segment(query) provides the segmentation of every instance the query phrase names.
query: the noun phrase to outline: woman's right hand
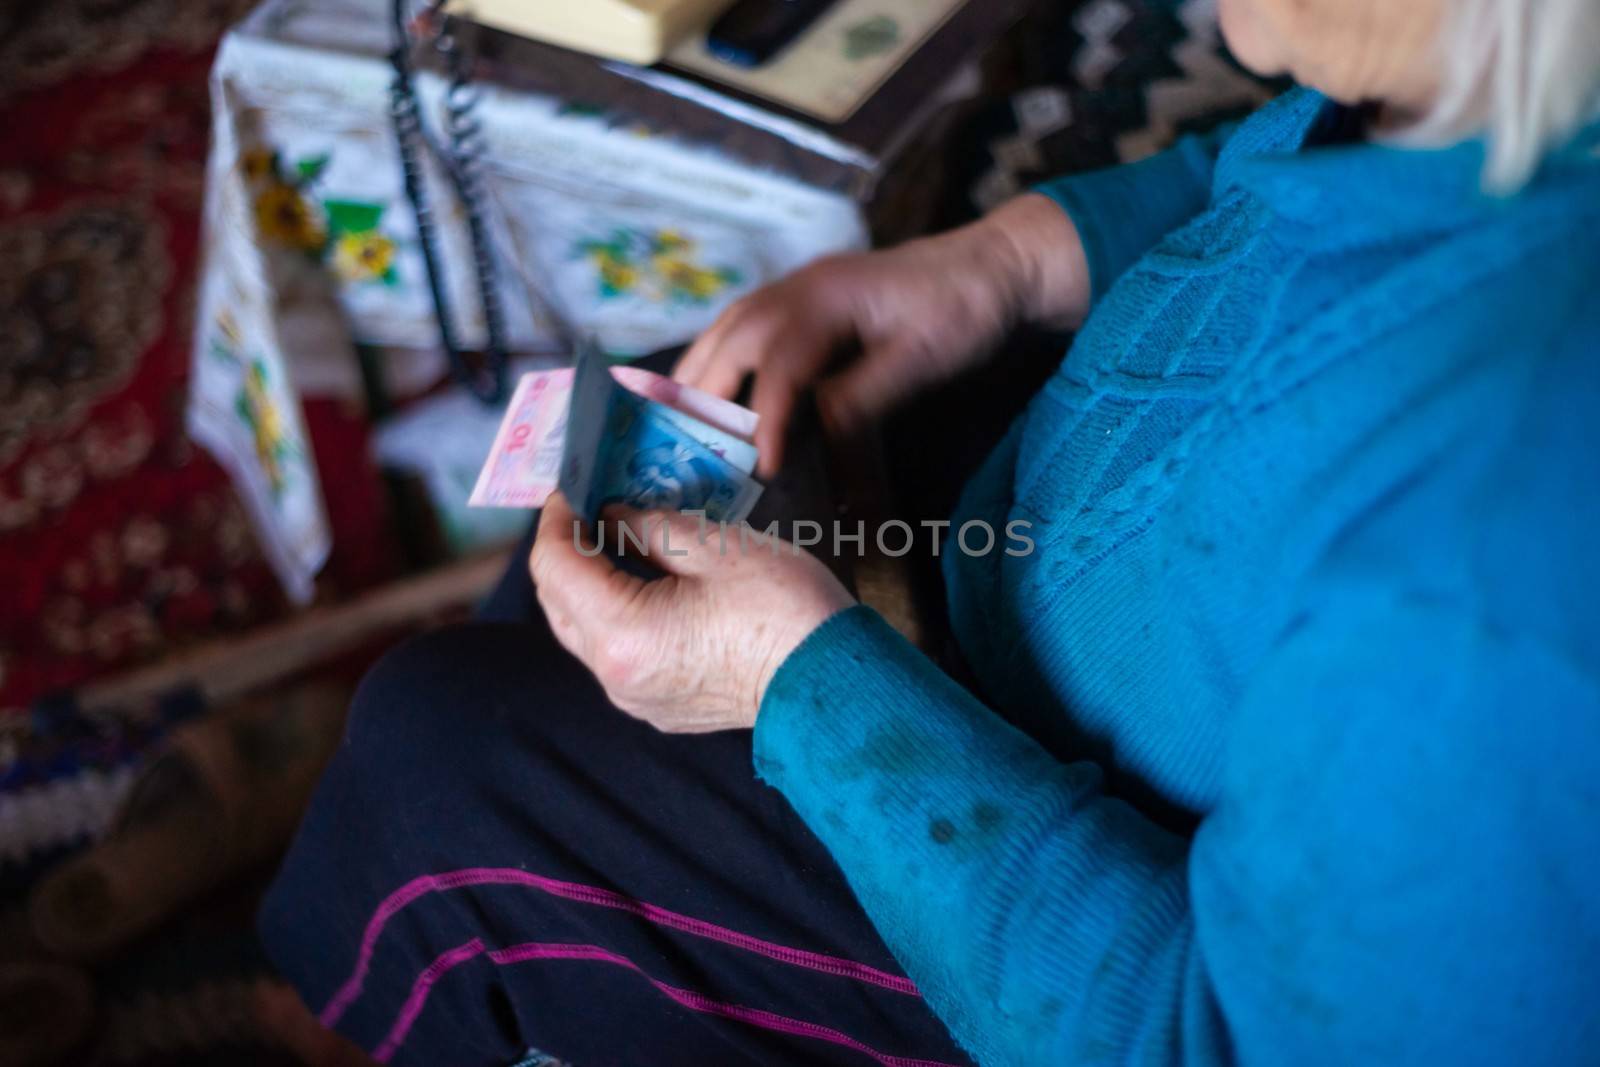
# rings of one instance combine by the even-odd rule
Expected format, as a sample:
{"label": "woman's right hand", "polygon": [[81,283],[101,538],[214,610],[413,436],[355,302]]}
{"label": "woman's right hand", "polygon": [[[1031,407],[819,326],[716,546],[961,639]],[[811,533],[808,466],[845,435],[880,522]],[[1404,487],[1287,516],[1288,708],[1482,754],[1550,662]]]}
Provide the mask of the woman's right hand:
{"label": "woman's right hand", "polygon": [[[1087,266],[1075,228],[1060,207],[1041,195],[1029,194],[1014,200],[973,225],[883,251],[823,259],[734,303],[689,349],[674,373],[678,381],[731,399],[749,374],[754,374],[752,406],[761,419],[757,437],[761,475],[771,477],[781,465],[783,443],[797,399],[805,389],[815,387],[818,410],[829,433],[850,433],[922,388],[953,377],[987,358],[1012,328],[1027,320],[1070,326],[1081,318],[1088,301]],[[848,353],[855,357],[832,374],[835,357]]]}

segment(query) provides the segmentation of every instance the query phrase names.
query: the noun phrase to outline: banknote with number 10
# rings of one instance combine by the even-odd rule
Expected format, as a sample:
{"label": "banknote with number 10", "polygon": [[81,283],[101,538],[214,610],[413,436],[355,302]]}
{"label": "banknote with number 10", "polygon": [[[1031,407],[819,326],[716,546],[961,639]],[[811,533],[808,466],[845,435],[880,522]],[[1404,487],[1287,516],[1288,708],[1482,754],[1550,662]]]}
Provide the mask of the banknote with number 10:
{"label": "banknote with number 10", "polygon": [[579,513],[591,519],[602,504],[618,500],[640,508],[704,511],[712,521],[740,522],[759,499],[762,487],[750,476],[758,459],[753,439],[758,417],[748,409],[639,368],[618,366],[584,398],[574,394],[574,367],[531,373],[520,379],[469,502],[473,507],[538,508],[559,485]]}

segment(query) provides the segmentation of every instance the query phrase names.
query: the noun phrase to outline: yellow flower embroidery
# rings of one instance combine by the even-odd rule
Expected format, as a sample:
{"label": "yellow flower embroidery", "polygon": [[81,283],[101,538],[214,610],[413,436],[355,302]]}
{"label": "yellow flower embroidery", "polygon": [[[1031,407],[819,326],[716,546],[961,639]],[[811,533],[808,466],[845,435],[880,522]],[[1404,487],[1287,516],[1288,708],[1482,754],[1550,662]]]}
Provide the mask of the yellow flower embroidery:
{"label": "yellow flower embroidery", "polygon": [[256,222],[262,234],[269,240],[303,251],[318,251],[325,244],[325,235],[302,194],[292,186],[275,183],[259,194],[254,203]]}
{"label": "yellow flower embroidery", "polygon": [[613,257],[602,255],[597,257],[602,285],[608,290],[615,293],[629,292],[635,288],[639,279],[639,273],[636,268]]}
{"label": "yellow flower embroidery", "polygon": [[653,264],[656,270],[665,281],[670,291],[698,300],[705,300],[714,296],[726,286],[725,276],[720,272],[700,267],[690,262],[670,256],[663,255],[655,257]]}
{"label": "yellow flower embroidery", "polygon": [[224,308],[218,312],[215,321],[217,327],[229,349],[237,349],[241,343],[241,332],[236,319],[229,309]]}
{"label": "yellow flower embroidery", "polygon": [[270,150],[258,148],[245,152],[242,158],[242,168],[247,180],[253,183],[271,177],[276,178],[276,154]]}
{"label": "yellow flower embroidery", "polygon": [[380,279],[386,276],[393,266],[395,247],[392,239],[376,231],[359,233],[348,233],[339,237],[334,251],[333,260],[336,271],[343,278],[350,281]]}
{"label": "yellow flower embroidery", "polygon": [[652,232],[618,228],[605,240],[590,240],[579,243],[578,248],[597,267],[600,296],[605,299],[629,295],[661,303],[705,303],[742,279],[732,268],[702,266],[695,241],[672,228]]}
{"label": "yellow flower embroidery", "polygon": [[267,389],[264,369],[258,364],[247,368],[238,402],[240,411],[252,433],[257,459],[274,495],[281,493],[285,484],[285,473],[282,462],[288,451],[288,441],[281,412]]}

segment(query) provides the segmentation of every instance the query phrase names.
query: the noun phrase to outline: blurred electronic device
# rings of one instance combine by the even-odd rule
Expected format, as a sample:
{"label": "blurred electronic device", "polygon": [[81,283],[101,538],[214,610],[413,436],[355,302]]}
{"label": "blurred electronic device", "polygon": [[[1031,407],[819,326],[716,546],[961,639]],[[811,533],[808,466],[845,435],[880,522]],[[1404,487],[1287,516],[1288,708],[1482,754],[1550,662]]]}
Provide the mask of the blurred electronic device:
{"label": "blurred electronic device", "polygon": [[[695,32],[702,31],[728,7],[731,0],[450,0],[445,9],[448,13],[515,34],[580,51],[643,65],[655,63],[670,49]],[[789,6],[781,0],[775,0],[778,6]]]}
{"label": "blurred electronic device", "polygon": [[710,25],[706,40],[708,50],[720,59],[740,67],[758,67],[767,62],[834,4],[837,0],[738,0]]}
{"label": "blurred electronic device", "polygon": [[[651,66],[612,62],[493,27],[476,38],[485,78],[512,91],[582,102],[605,124],[664,132],[685,143],[712,147],[743,163],[868,202],[892,168],[950,102],[976,87],[980,57],[1038,0],[837,0],[766,63],[754,68],[736,66],[712,53],[708,40],[710,19]],[[927,188],[912,168],[902,174],[907,183]]]}
{"label": "blurred electronic device", "polygon": [[[690,75],[722,90],[738,92],[832,126],[847,122],[910,61],[943,51],[943,77],[951,76],[950,45],[933,48],[933,39],[965,10],[970,32],[975,7],[1003,11],[1009,5],[991,0],[827,0],[814,6],[807,0],[747,0],[729,9],[706,33],[692,35],[667,53],[662,67]],[[793,10],[782,21],[769,23],[759,8]],[[895,106],[903,112],[909,102],[903,99]]]}

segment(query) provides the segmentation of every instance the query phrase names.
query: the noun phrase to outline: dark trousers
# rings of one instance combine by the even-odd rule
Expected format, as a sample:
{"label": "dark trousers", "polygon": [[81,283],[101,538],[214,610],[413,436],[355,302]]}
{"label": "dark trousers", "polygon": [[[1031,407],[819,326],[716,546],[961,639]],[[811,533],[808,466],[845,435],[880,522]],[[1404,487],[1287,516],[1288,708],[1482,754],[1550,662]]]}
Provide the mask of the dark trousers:
{"label": "dark trousers", "polygon": [[968,1063],[881,942],[828,853],[778,793],[754,779],[749,733],[666,736],[612,708],[587,671],[556,644],[537,608],[522,554],[490,601],[483,621],[427,635],[389,653],[359,688],[347,732],[259,919],[269,954],[315,1013],[381,1060],[438,1067],[511,1064],[532,1047],[573,1065],[893,1064]]}

